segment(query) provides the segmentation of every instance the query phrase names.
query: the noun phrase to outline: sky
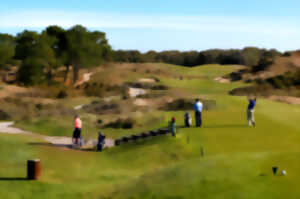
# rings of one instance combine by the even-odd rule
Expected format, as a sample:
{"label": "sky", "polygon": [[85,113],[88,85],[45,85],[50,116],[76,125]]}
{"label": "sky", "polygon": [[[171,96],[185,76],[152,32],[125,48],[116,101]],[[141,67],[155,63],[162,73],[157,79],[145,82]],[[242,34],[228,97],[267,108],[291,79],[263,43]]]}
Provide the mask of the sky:
{"label": "sky", "polygon": [[99,30],[106,33],[110,43],[114,49],[135,49],[144,52],[151,50],[161,51],[166,50],[179,50],[183,51],[196,50],[202,50],[218,48],[224,49],[241,48],[252,46],[269,49],[274,48],[283,51],[300,49],[300,10],[300,0],[184,0],[90,0],[53,0],[49,1],[33,0],[1,0],[0,7],[0,33],[16,34],[26,29],[30,30],[41,31],[49,25],[58,25],[67,29],[79,23],[92,31]]}

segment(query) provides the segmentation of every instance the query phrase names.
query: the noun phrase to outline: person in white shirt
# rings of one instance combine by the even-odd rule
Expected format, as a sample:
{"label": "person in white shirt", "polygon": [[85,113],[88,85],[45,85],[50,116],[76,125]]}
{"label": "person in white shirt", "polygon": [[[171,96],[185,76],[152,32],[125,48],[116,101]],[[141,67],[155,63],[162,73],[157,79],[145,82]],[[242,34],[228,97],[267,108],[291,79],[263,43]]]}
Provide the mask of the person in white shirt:
{"label": "person in white shirt", "polygon": [[202,115],[203,105],[200,101],[199,99],[196,99],[194,106],[195,115],[196,127],[201,127],[202,123]]}

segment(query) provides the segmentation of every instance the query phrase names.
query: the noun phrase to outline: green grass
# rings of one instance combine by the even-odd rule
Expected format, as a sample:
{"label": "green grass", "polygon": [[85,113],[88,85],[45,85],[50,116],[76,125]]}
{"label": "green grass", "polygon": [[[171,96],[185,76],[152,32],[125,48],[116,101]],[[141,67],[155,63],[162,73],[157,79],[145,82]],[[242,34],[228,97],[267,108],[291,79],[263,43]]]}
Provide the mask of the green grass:
{"label": "green grass", "polygon": [[[222,84],[214,82],[214,77],[224,75],[236,67],[214,66],[191,68],[184,68],[167,65],[162,65],[179,74],[192,75],[198,74],[206,78],[186,80],[176,80],[169,78],[161,78],[163,83],[173,87],[179,86],[190,91],[195,95],[204,95],[209,98],[216,100],[218,108],[204,112],[204,128],[179,129],[179,133],[176,138],[169,136],[163,136],[116,147],[100,153],[70,150],[38,144],[42,141],[32,136],[27,137],[18,135],[0,135],[1,162],[0,167],[0,198],[54,198],[117,199],[121,198],[130,199],[161,199],[202,198],[211,199],[220,198],[255,199],[259,198],[266,199],[297,198],[300,194],[298,187],[300,180],[300,161],[299,156],[300,144],[299,106],[291,105],[259,99],[255,114],[257,125],[256,129],[247,127],[245,110],[247,105],[246,97],[227,96],[227,91],[242,84]],[[154,111],[138,122],[145,125],[131,131],[106,129],[108,135],[116,136],[146,129],[152,129],[166,124],[170,116],[177,116],[177,126],[183,125],[183,112],[172,112]],[[45,134],[56,135],[58,130],[51,125],[55,123],[64,129],[59,131],[66,135],[72,128],[72,123],[66,125],[62,118],[39,118],[33,126],[31,120],[27,127]],[[40,181],[34,182],[11,180],[4,180],[3,178],[25,177],[26,172],[26,159],[37,157],[41,159],[43,168],[43,174]],[[287,170],[287,176],[273,176],[271,172],[272,165]],[[89,115],[84,115],[85,120],[90,123],[96,119]],[[154,117],[162,118],[154,123],[149,122]],[[201,156],[201,148],[204,148],[204,157]],[[91,137],[95,129],[89,129]],[[21,124],[26,126],[26,122]]]}

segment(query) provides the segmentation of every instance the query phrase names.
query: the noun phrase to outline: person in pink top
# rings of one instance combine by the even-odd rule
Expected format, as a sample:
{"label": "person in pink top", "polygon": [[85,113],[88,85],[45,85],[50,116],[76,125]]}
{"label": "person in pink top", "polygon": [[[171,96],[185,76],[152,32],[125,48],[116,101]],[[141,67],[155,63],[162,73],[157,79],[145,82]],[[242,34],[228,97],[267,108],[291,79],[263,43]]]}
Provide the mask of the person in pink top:
{"label": "person in pink top", "polygon": [[79,116],[77,114],[74,119],[74,126],[75,126],[72,139],[73,143],[78,144],[80,143],[81,133],[82,126],[82,122]]}

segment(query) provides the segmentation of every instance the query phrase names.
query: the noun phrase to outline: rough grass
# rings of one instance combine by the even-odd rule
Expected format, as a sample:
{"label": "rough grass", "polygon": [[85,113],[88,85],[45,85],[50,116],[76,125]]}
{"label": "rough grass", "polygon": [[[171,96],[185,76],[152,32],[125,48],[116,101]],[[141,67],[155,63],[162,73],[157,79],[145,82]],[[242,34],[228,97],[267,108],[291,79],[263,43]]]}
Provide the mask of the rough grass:
{"label": "rough grass", "polygon": [[[299,121],[300,107],[266,100],[259,99],[255,114],[257,122],[257,128],[250,128],[246,126],[245,113],[247,102],[245,97],[237,97],[226,95],[229,90],[241,85],[241,83],[229,84],[222,84],[214,82],[213,78],[231,72],[235,67],[208,66],[191,69],[164,65],[175,73],[195,74],[206,76],[207,78],[192,79],[180,84],[181,80],[175,80],[170,77],[161,78],[164,83],[172,87],[180,86],[190,91],[195,96],[204,95],[208,98],[216,100],[217,108],[203,113],[204,128],[179,129],[178,137],[164,136],[158,137],[135,143],[119,146],[101,153],[67,150],[61,148],[32,144],[41,142],[36,138],[17,135],[0,135],[1,146],[0,193],[0,198],[79,198],[94,199],[123,198],[127,199],[150,198],[164,199],[195,198],[236,198],[255,199],[260,198],[267,199],[298,198],[300,191],[298,187],[300,180],[300,161],[298,157],[300,150],[300,130]],[[152,111],[145,117],[141,117],[138,122],[145,125],[132,131],[159,127],[166,124],[171,116],[177,116],[177,126],[183,125],[183,112]],[[43,172],[41,180],[37,182],[32,182],[8,179],[25,176],[25,164],[27,159],[37,157],[42,160]],[[287,171],[287,176],[273,176],[271,172],[271,166],[276,166]],[[112,136],[130,133],[126,130],[114,130],[106,129],[105,133]],[[43,131],[43,125],[54,122],[45,123],[37,126],[37,130]],[[94,116],[86,115],[86,121],[95,120]],[[62,118],[57,117],[54,121],[58,124]],[[151,123],[151,118],[160,118],[156,121]],[[204,158],[201,154],[202,147],[204,151]],[[71,129],[72,123],[67,122]]]}

